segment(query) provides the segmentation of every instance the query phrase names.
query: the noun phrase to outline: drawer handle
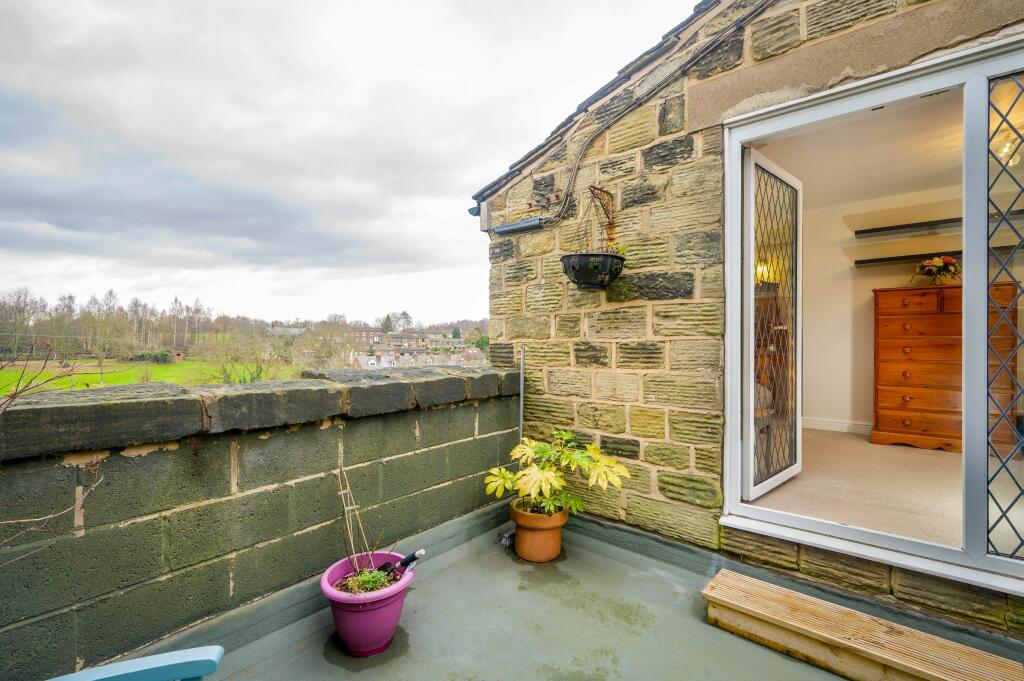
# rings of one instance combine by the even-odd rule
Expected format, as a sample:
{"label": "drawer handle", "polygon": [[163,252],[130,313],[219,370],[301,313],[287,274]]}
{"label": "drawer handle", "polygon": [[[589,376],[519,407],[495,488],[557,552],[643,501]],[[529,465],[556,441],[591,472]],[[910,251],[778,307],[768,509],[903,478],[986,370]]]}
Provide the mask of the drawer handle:
{"label": "drawer handle", "polygon": [[901,422],[904,427],[908,427],[911,425],[911,421],[909,419],[905,419]]}
{"label": "drawer handle", "polygon": [[904,346],[902,349],[903,353],[908,354],[911,352],[911,348],[908,346]]}
{"label": "drawer handle", "polygon": [[911,330],[911,324],[909,323],[904,323],[903,326],[903,330],[907,331]]}
{"label": "drawer handle", "polygon": [[903,395],[902,397],[902,401],[906,403],[908,403],[913,400],[912,396],[908,395]]}
{"label": "drawer handle", "polygon": [[901,302],[903,307],[909,307],[911,303],[911,299],[907,298],[903,298]]}
{"label": "drawer handle", "polygon": [[903,370],[902,375],[905,379],[907,379],[911,378],[911,374],[912,375],[910,371],[904,371]]}

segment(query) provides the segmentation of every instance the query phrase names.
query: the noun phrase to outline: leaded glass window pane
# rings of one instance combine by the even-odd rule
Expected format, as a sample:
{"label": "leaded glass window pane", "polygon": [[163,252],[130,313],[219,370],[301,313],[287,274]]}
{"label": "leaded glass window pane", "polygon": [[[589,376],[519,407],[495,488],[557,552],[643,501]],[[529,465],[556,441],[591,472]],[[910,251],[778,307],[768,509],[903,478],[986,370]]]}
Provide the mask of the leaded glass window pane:
{"label": "leaded glass window pane", "polygon": [[988,239],[989,312],[988,335],[989,367],[988,401],[989,407],[988,461],[988,552],[1024,560],[1024,451],[1021,432],[1024,421],[1024,382],[1020,373],[1022,363],[1018,359],[1024,340],[1018,323],[1024,273],[1024,102],[1024,73],[991,81],[989,103],[989,168],[988,185],[989,230]]}

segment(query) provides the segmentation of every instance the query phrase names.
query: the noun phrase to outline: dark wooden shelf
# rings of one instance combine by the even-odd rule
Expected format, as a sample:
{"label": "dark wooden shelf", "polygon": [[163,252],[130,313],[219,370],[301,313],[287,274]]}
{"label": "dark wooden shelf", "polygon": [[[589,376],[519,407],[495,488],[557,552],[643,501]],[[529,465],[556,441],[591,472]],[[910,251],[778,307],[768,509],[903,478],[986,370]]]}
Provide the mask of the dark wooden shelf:
{"label": "dark wooden shelf", "polygon": [[[962,250],[956,250],[954,251],[932,251],[914,254],[881,257],[860,259],[854,260],[854,266],[858,267],[876,265],[882,265],[902,263],[916,263],[926,258],[938,255],[948,255],[956,257],[959,259],[962,255]],[[1005,252],[1012,250],[1013,246],[1001,246],[994,249]]]}
{"label": "dark wooden shelf", "polygon": [[[874,265],[882,265],[902,263],[919,262],[927,257],[932,257],[938,254],[934,251],[922,253],[872,258],[858,259],[854,261],[854,266],[858,267]],[[942,252],[942,255],[950,255],[958,258],[962,255],[962,251],[959,250],[955,251],[948,251]]]}
{"label": "dark wooden shelf", "polygon": [[855,230],[854,233],[855,238],[868,238],[906,233],[910,233],[948,227],[962,226],[962,219],[958,217],[938,220],[923,221],[919,222],[888,226]]}
{"label": "dark wooden shelf", "polygon": [[[951,227],[962,227],[962,217],[957,217],[934,220],[855,230],[854,235],[857,239],[927,231]],[[1024,216],[1024,208],[1008,213],[1011,218]],[[995,216],[990,214],[990,221],[995,221]]]}

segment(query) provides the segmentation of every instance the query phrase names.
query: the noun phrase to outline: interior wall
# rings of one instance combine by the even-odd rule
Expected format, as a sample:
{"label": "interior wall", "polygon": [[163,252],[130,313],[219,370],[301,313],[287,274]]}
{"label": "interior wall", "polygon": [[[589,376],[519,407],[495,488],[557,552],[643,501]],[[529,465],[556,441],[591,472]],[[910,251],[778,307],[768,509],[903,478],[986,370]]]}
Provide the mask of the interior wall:
{"label": "interior wall", "polygon": [[[911,285],[914,263],[854,268],[853,260],[862,254],[865,240],[854,238],[853,230],[958,216],[961,210],[960,185],[931,190],[899,194],[851,203],[831,205],[805,210],[803,224],[803,264],[804,338],[803,401],[804,427],[820,429],[868,433],[873,419],[874,349],[873,289]],[[923,242],[930,237],[909,237]],[[890,240],[896,242],[909,240],[905,237]],[[903,252],[915,252],[916,245]]]}

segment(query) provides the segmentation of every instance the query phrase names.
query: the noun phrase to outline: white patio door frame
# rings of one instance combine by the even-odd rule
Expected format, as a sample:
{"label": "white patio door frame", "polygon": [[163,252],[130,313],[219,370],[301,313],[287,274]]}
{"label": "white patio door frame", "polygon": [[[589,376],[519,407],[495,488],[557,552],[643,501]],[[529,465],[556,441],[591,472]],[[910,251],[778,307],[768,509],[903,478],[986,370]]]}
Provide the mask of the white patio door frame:
{"label": "white patio door frame", "polygon": [[[725,209],[724,262],[726,287],[724,485],[723,525],[860,557],[1024,596],[1024,561],[987,554],[987,393],[988,103],[990,79],[1024,70],[1024,36],[1014,36],[900,69],[815,95],[725,120]],[[776,134],[846,114],[954,88],[963,89],[964,130],[963,183],[963,299],[963,394],[977,396],[963,401],[964,547],[956,548],[756,506],[742,501],[744,439],[742,393],[743,283],[743,148]],[[822,155],[822,162],[829,162],[827,149]]]}
{"label": "white patio door frame", "polygon": [[743,341],[744,367],[743,387],[745,440],[743,474],[743,499],[752,501],[800,473],[802,469],[802,439],[800,435],[802,412],[802,285],[803,281],[802,240],[803,190],[801,181],[753,149],[746,149],[743,160],[743,178],[744,262],[756,263],[756,167],[761,168],[796,191],[794,235],[795,280],[794,297],[795,312],[790,331],[794,344],[793,357],[789,358],[795,365],[795,391],[789,396],[793,422],[796,429],[794,463],[781,471],[760,482],[755,482],[757,429],[755,423],[756,370],[755,305],[756,291],[754,277],[749,276],[744,283],[744,329],[749,331]]}

